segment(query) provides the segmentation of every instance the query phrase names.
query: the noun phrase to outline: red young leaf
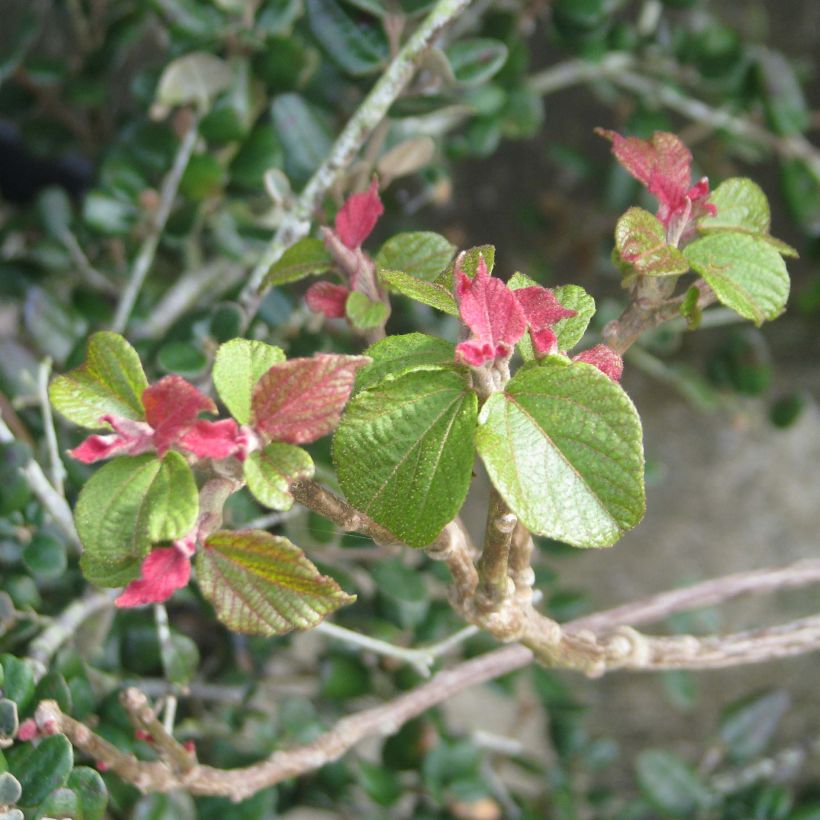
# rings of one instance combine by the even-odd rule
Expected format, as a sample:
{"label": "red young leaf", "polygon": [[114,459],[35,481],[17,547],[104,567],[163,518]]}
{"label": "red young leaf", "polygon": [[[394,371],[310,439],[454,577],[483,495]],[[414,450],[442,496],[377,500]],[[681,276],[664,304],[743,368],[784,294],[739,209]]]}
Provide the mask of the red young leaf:
{"label": "red young leaf", "polygon": [[[611,140],[613,153],[622,166],[633,176],[645,185],[659,201],[657,217],[668,229],[672,220],[687,222],[690,218],[709,213],[716,213],[715,206],[704,202],[709,193],[708,181],[705,177],[690,188],[692,155],[688,148],[676,135],[666,132],[655,132],[649,140],[632,137],[624,137],[613,131],[596,129],[597,134]],[[685,225],[680,225],[677,232],[678,238]],[[695,209],[691,203],[698,204]]]}
{"label": "red young leaf", "polygon": [[157,453],[161,457],[183,435],[194,425],[200,412],[205,411],[216,414],[217,408],[213,401],[180,376],[169,375],[144,390],[142,396],[147,421],[154,429],[154,443]]}
{"label": "red young leaf", "polygon": [[176,546],[154,549],[142,562],[140,578],[129,583],[125,589],[115,601],[117,607],[133,607],[166,601],[176,590],[187,586],[190,576],[190,555]]}
{"label": "red young leaf", "polygon": [[295,444],[309,443],[332,431],[338,423],[340,415],[353,387],[356,370],[370,362],[369,357],[328,354],[317,354],[310,358],[299,358],[275,364],[263,375],[254,388],[252,399],[252,427],[268,439]]}
{"label": "red young leaf", "polygon": [[343,318],[346,314],[346,301],[350,292],[347,287],[329,282],[323,281],[315,283],[308,288],[305,297],[307,305],[312,311],[323,314],[328,318]]}
{"label": "red young leaf", "polygon": [[342,242],[349,248],[354,249],[360,246],[371,233],[384,209],[378,194],[378,182],[374,179],[367,191],[350,195],[335,217],[335,230]]}
{"label": "red young leaf", "polygon": [[474,279],[470,279],[462,270],[457,270],[456,292],[461,318],[473,333],[473,338],[456,346],[457,356],[472,366],[479,366],[498,357],[509,356],[513,346],[526,331],[527,319],[521,306],[504,282],[489,275],[484,258],[480,255]]}
{"label": "red young leaf", "polygon": [[523,311],[528,323],[533,344],[536,354],[540,356],[557,352],[557,338],[551,327],[563,319],[572,317],[576,315],[576,311],[568,309],[562,306],[551,290],[540,286],[532,286],[512,291]]}
{"label": "red young leaf", "polygon": [[31,741],[39,735],[39,730],[36,721],[32,718],[28,718],[20,723],[16,736],[18,741]]}
{"label": "red young leaf", "polygon": [[197,421],[192,428],[179,439],[179,446],[200,458],[222,459],[234,455],[242,461],[252,448],[247,428],[240,428],[233,419],[224,419],[215,422],[204,420]]}
{"label": "red young leaf", "polygon": [[620,381],[623,371],[623,362],[622,357],[608,346],[604,344],[598,344],[591,348],[580,353],[573,357],[573,361],[591,364],[595,366],[611,379],[616,382]]}
{"label": "red young leaf", "polygon": [[153,431],[147,423],[107,415],[100,418],[101,423],[108,423],[116,432],[112,434],[102,435],[95,434],[88,436],[79,446],[69,451],[69,455],[84,463],[91,463],[118,455],[137,455],[153,449]]}

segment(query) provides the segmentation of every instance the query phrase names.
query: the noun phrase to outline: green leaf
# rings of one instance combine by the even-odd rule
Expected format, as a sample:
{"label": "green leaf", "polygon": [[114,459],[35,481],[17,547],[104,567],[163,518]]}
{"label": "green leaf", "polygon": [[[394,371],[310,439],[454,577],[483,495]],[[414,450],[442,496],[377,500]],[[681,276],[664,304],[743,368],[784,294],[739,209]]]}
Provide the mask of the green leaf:
{"label": "green leaf", "polygon": [[445,237],[433,232],[405,232],[391,237],[381,248],[375,258],[376,269],[400,270],[426,281],[433,281],[446,269],[452,259],[456,249]]}
{"label": "green leaf", "polygon": [[73,753],[71,745],[65,735],[57,734],[42,739],[36,747],[32,744],[28,744],[20,755],[15,757],[12,767],[12,772],[18,779],[22,788],[22,794],[19,803],[24,806],[35,806],[40,803],[54,790],[64,785],[73,766]]}
{"label": "green leaf", "polygon": [[789,291],[789,278],[784,261],[778,252],[762,238],[748,234],[722,232],[708,235],[693,242],[685,248],[684,253],[692,268],[703,277],[712,288],[720,302],[759,326],[763,321],[775,318],[784,310]]}
{"label": "green leaf", "polygon": [[108,793],[106,785],[101,776],[96,770],[83,766],[77,766],[70,774],[66,785],[76,794],[82,814],[82,820],[103,820],[108,802]]}
{"label": "green leaf", "polygon": [[260,531],[220,531],[210,536],[196,557],[197,579],[204,596],[213,604],[218,618],[232,630],[250,634],[270,635],[283,634],[294,629],[308,629],[317,625],[326,615],[355,600],[355,596],[347,595],[332,578],[321,575],[300,549],[284,538]]}
{"label": "green leaf", "polygon": [[609,547],[641,520],[645,509],[642,429],[636,410],[622,388],[592,366],[549,356],[538,366],[522,368],[508,384],[504,393],[493,394],[481,410],[476,444],[493,483],[524,524],[535,533],[581,547]]}
{"label": "green leaf", "polygon": [[272,265],[265,279],[265,286],[275,286],[296,281],[311,275],[318,275],[330,271],[333,267],[333,259],[321,240],[314,238],[304,238],[286,250],[280,259]]}
{"label": "green leaf", "polygon": [[285,355],[280,348],[258,341],[237,338],[220,346],[215,357],[212,375],[214,384],[220,398],[237,421],[241,424],[248,424],[251,416],[251,400],[253,389],[260,378],[274,363],[285,361]]}
{"label": "green leaf", "polygon": [[777,133],[785,135],[796,134],[808,128],[811,120],[810,112],[799,81],[792,66],[786,56],[780,53],[759,47],[756,51],[757,65],[756,72],[763,102],[764,111],[770,127]]}
{"label": "green leaf", "polygon": [[448,47],[445,52],[454,76],[457,82],[464,85],[478,85],[486,82],[502,68],[508,57],[508,48],[504,43],[498,40],[487,38],[476,38],[459,41]]}
{"label": "green leaf", "polygon": [[709,806],[712,801],[712,796],[706,785],[688,765],[676,755],[666,750],[645,750],[638,755],[636,767],[639,786],[646,797],[656,808],[674,817],[693,817],[698,810]]}
{"label": "green leaf", "polygon": [[160,643],[160,651],[165,677],[172,683],[180,685],[187,684],[193,677],[197,670],[200,660],[199,650],[195,642],[183,634],[172,632],[169,641]]}
{"label": "green leaf", "polygon": [[3,669],[3,681],[2,688],[4,697],[15,702],[19,712],[24,713],[31,702],[35,691],[35,682],[33,668],[29,662],[9,654],[5,654],[0,657]]}
{"label": "green leaf", "polygon": [[182,537],[194,527],[199,507],[196,485],[190,468],[182,455],[170,450],[161,461],[152,453],[134,457],[126,456],[115,458],[92,476],[82,489],[75,510],[77,530],[84,547],[81,566],[87,579],[100,586],[120,586],[138,575],[140,563],[154,544]]}
{"label": "green leaf", "polygon": [[193,379],[204,374],[208,365],[208,360],[200,345],[192,341],[173,341],[161,346],[157,354],[157,363],[161,370],[167,373],[174,373],[189,379]]}
{"label": "green leaf", "polygon": [[389,56],[388,44],[382,29],[376,24],[369,22],[365,23],[352,19],[336,0],[307,0],[308,17],[313,34],[331,58],[343,71],[354,76],[363,76],[381,70]]}
{"label": "green leaf", "polygon": [[5,697],[0,698],[0,747],[6,747],[15,737],[19,727],[18,707],[15,701]]}
{"label": "green leaf", "polygon": [[455,263],[459,262],[461,270],[471,278],[475,276],[479,258],[483,256],[489,275],[493,273],[495,257],[495,246],[487,245],[475,246],[460,253],[446,271],[434,281],[447,287],[452,291],[452,285]]}
{"label": "green leaf", "polygon": [[721,718],[719,729],[719,736],[726,746],[733,762],[743,762],[757,757],[765,752],[782,718],[790,705],[790,699],[786,692],[779,690],[755,694],[730,705]]}
{"label": "green leaf", "polygon": [[419,333],[408,334],[386,337],[368,348],[365,354],[373,359],[372,363],[359,370],[356,377],[356,391],[361,390],[387,379],[393,379],[411,371],[435,369],[454,364],[455,358],[455,349],[453,344],[438,338]]}
{"label": "green leaf", "polygon": [[157,101],[163,105],[169,106],[184,105],[194,103],[205,109],[216,95],[230,86],[232,78],[230,68],[224,60],[206,52],[192,52],[171,62],[164,70],[160,79],[157,91]]}
{"label": "green leaf", "polygon": [[15,804],[20,800],[22,793],[22,789],[20,783],[14,775],[8,772],[3,772],[0,776],[0,805],[5,806],[11,806]]}
{"label": "green leaf", "polygon": [[559,350],[566,351],[570,350],[582,340],[590,321],[596,310],[595,300],[582,287],[575,285],[565,285],[554,288],[553,291],[560,304],[565,308],[576,311],[576,316],[563,319],[554,325],[553,330],[557,337]]}
{"label": "green leaf", "polygon": [[700,325],[702,317],[702,312],[699,306],[700,290],[696,287],[692,285],[687,291],[679,309],[680,313],[687,321],[687,326],[690,331],[697,329]]}
{"label": "green leaf", "polygon": [[66,374],[58,376],[50,383],[49,394],[52,404],[63,416],[81,426],[92,428],[100,428],[100,416],[110,415],[139,420],[145,418],[141,395],[148,385],[138,354],[123,337],[115,333],[103,331],[93,334],[89,340],[84,364]]}
{"label": "green leaf", "polygon": [[320,165],[329,152],[332,142],[330,131],[325,121],[313,106],[298,94],[289,93],[278,96],[273,102],[271,108],[275,129],[281,140],[285,151],[285,162],[287,175],[296,183],[305,182]]}
{"label": "green leaf", "polygon": [[358,291],[351,291],[347,298],[345,308],[347,317],[355,328],[363,330],[382,326],[388,317],[389,309],[383,302],[370,300],[365,294]]}
{"label": "green leaf", "polygon": [[293,498],[289,490],[290,485],[294,480],[311,478],[314,474],[314,464],[309,454],[302,448],[288,444],[275,442],[267,445],[263,450],[252,452],[243,464],[244,477],[250,491],[258,501],[268,508],[285,511],[293,506]]}
{"label": "green leaf", "polygon": [[770,210],[767,198],[761,187],[748,178],[731,178],[721,183],[709,197],[709,202],[717,207],[716,216],[706,216],[698,221],[698,230],[702,233],[711,233],[717,231],[734,231],[752,234],[763,238],[782,254],[786,256],[798,256],[797,251],[785,243],[770,236]]}
{"label": "green leaf", "polygon": [[689,270],[689,265],[681,251],[667,243],[664,226],[656,217],[641,208],[634,207],[627,210],[617,222],[615,230],[615,244],[620,258],[629,271],[640,275],[661,276],[679,275]]}
{"label": "green leaf", "polygon": [[469,487],[474,456],[473,442],[478,400],[462,374],[441,370],[408,373],[392,381],[385,381],[359,393],[349,404],[334,437],[333,456],[341,488],[351,503],[411,546],[422,547],[430,543],[445,525],[454,518],[463,503]]}
{"label": "green leaf", "polygon": [[380,270],[379,275],[380,281],[394,291],[453,316],[459,316],[458,306],[451,288],[437,282],[426,282],[402,271]]}
{"label": "green leaf", "polygon": [[67,563],[66,548],[63,542],[42,531],[34,535],[23,551],[22,558],[27,569],[39,578],[47,580],[53,580],[63,575],[66,569]]}

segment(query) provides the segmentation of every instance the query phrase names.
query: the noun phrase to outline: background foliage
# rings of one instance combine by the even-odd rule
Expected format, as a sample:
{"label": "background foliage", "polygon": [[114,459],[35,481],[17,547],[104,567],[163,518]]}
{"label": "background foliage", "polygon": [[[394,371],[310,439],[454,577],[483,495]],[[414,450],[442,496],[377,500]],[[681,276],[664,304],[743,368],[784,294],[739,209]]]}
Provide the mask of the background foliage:
{"label": "background foliage", "polygon": [[[507,703],[510,720],[502,739],[444,706],[414,720],[380,746],[364,747],[313,774],[269,790],[240,805],[182,795],[142,797],[53,737],[37,746],[7,743],[38,700],[50,696],[78,720],[97,716],[99,733],[143,758],[155,752],[133,733],[116,696],[123,682],[137,680],[154,697],[182,689],[177,735],[196,742],[200,758],[224,767],[248,763],[287,743],[305,742],[357,704],[388,698],[418,682],[417,671],[317,637],[243,638],[224,630],[192,587],[171,602],[172,641],[160,647],[151,609],[97,614],[55,657],[38,683],[27,655],[46,624],[85,592],[75,549],[50,522],[18,470],[31,452],[48,462],[39,386],[46,357],[61,372],[79,363],[88,333],[112,325],[119,292],[161,205],[160,186],[190,125],[190,110],[169,107],[206,98],[207,114],[128,330],[153,378],[172,372],[197,381],[219,344],[235,336],[241,319],[235,303],[245,273],[382,68],[403,31],[433,4],[427,0],[266,0],[132,0],[9,2],[0,49],[0,298],[0,379],[4,419],[21,443],[3,444],[0,485],[0,641],[3,696],[0,719],[0,804],[19,804],[31,817],[261,818],[302,808],[348,815],[411,817],[669,817],[808,818],[820,816],[815,708],[789,706],[790,666],[783,665],[778,688],[747,693],[700,733],[675,741],[635,713],[601,725],[595,685],[538,668],[517,673],[490,686],[485,703]],[[545,285],[577,281],[598,297],[604,319],[617,313],[618,275],[608,256],[616,215],[636,199],[637,186],[594,141],[590,129],[599,124],[647,137],[655,129],[681,130],[712,181],[750,172],[777,198],[774,233],[799,248],[789,319],[763,331],[722,327],[695,343],[666,328],[626,359],[639,372],[696,407],[689,423],[787,428],[815,412],[804,384],[777,374],[815,353],[820,302],[820,174],[817,156],[795,148],[818,121],[811,61],[778,34],[782,12],[812,20],[810,4],[750,4],[743,14],[707,0],[557,0],[553,3],[479,2],[448,32],[342,188],[377,171],[387,188],[383,232],[438,229],[460,248],[493,241],[502,271],[522,270]],[[305,513],[270,521],[359,599],[337,621],[398,644],[417,645],[441,639],[461,626],[443,598],[442,569],[419,555],[380,550]],[[302,283],[270,290],[249,333],[298,357],[318,351],[357,353],[361,341],[340,325],[321,325],[304,306]],[[563,619],[582,613],[602,596],[556,542],[539,551],[538,580],[551,615]],[[650,682],[670,713],[698,714],[712,696],[708,676],[670,673]],[[449,318],[396,299],[391,331],[452,331]],[[730,113],[770,136],[723,127],[710,110],[668,104],[668,93]],[[251,522],[263,512],[248,495],[231,500],[230,526]],[[70,501],[91,470],[70,461],[63,478]],[[171,61],[198,51],[213,57],[204,65],[162,73]],[[168,299],[179,282],[194,283],[194,296],[177,311]],[[697,613],[669,630],[714,627],[712,613]],[[330,463],[327,439],[309,448],[321,476]],[[673,456],[649,464],[649,480],[676,468]],[[58,426],[60,450],[78,444],[80,431]],[[488,639],[477,637],[463,645],[466,657],[484,650]],[[606,685],[629,689],[633,679],[623,674]],[[701,574],[692,566],[662,586]],[[522,730],[536,722],[536,742]]]}

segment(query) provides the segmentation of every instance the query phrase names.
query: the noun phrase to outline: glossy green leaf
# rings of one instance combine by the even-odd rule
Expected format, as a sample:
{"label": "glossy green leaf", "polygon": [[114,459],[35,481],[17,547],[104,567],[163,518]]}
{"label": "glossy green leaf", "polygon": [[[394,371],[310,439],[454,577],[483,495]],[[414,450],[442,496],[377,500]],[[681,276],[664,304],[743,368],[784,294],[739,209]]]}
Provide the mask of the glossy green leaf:
{"label": "glossy green leaf", "polygon": [[304,238],[289,248],[276,263],[272,265],[264,281],[267,286],[275,286],[296,281],[311,275],[318,275],[330,271],[333,267],[333,260],[321,239],[309,238]]}
{"label": "glossy green leaf", "polygon": [[457,82],[464,85],[478,85],[488,81],[502,68],[508,57],[508,48],[502,41],[488,38],[473,38],[459,41],[448,47],[445,52],[451,67],[454,76]]}
{"label": "glossy green leaf", "polygon": [[797,256],[797,252],[785,243],[770,236],[770,210],[767,197],[759,185],[747,178],[730,178],[719,185],[709,198],[709,202],[717,207],[717,215],[707,216],[698,221],[698,230],[702,233],[709,233],[717,231],[734,231],[748,233],[765,238],[780,253],[787,256]]}
{"label": "glossy green leaf", "polygon": [[386,304],[380,301],[373,301],[364,294],[358,291],[351,291],[347,298],[345,308],[346,314],[352,325],[358,329],[364,330],[382,326],[388,318],[389,310]]}
{"label": "glossy green leaf", "polygon": [[271,109],[275,128],[285,150],[285,168],[288,175],[295,183],[304,182],[320,165],[329,152],[332,142],[331,133],[324,119],[313,106],[297,93],[287,93],[274,98]]}
{"label": "glossy green leaf", "polygon": [[280,348],[259,341],[236,338],[220,346],[215,358],[212,374],[214,385],[221,400],[240,424],[248,424],[251,416],[251,401],[253,389],[260,378],[274,363],[285,361],[285,355]]}
{"label": "glossy green leaf", "polygon": [[493,394],[483,406],[479,419],[477,446],[493,483],[524,524],[535,533],[581,547],[609,547],[641,520],[645,509],[642,429],[636,410],[621,387],[592,366],[551,357],[538,366],[523,368],[508,384],[504,393]]}
{"label": "glossy green leaf", "polygon": [[615,230],[615,245],[622,261],[629,271],[640,275],[661,276],[679,275],[686,272],[689,267],[685,257],[678,248],[667,244],[664,226],[656,217],[641,208],[632,207],[617,222]]}
{"label": "glossy green leaf", "polygon": [[451,288],[437,282],[427,282],[403,271],[381,270],[379,276],[381,282],[394,291],[453,316],[459,316],[458,306]]}
{"label": "glossy green leaf", "polygon": [[452,259],[456,249],[445,237],[433,232],[408,232],[398,234],[390,238],[380,249],[375,259],[377,269],[400,270],[426,281],[433,281],[446,269]]}
{"label": "glossy green leaf", "polygon": [[229,87],[232,78],[230,68],[225,61],[207,52],[192,52],[171,62],[164,70],[160,79],[157,91],[157,101],[163,105],[170,106],[193,104],[206,108],[211,100],[220,92]]}
{"label": "glossy green leaf", "polygon": [[45,532],[38,532],[24,548],[22,557],[25,565],[34,575],[41,579],[52,580],[61,577],[66,569],[67,563],[66,548],[63,542]]}
{"label": "glossy green leaf", "polygon": [[357,372],[356,381],[356,390],[361,390],[387,379],[394,379],[411,371],[418,370],[436,369],[451,365],[455,362],[455,349],[453,344],[444,340],[420,333],[407,334],[387,337],[368,348],[365,354],[373,359],[371,363]]}
{"label": "glossy green leaf", "polygon": [[[229,172],[232,183],[250,191],[258,191],[263,187],[265,174],[272,169],[278,169],[284,164],[286,151],[285,141],[289,136],[271,127],[270,122],[263,120],[253,128],[239,148],[229,167]],[[307,144],[301,147],[307,149]]]}
{"label": "glossy green leaf", "polygon": [[183,456],[170,450],[162,460],[151,454],[132,457],[126,456],[115,458],[92,476],[82,489],[75,510],[77,530],[84,547],[81,566],[88,581],[103,586],[119,586],[137,576],[140,564],[152,545],[182,537],[193,528],[198,512],[198,494],[191,470]]}
{"label": "glossy green leaf", "polygon": [[90,336],[84,365],[54,379],[49,388],[49,396],[54,407],[64,416],[75,423],[85,427],[100,428],[100,416],[108,414],[141,421],[144,417],[141,395],[148,384],[138,354],[123,337],[115,333],[104,331]]}
{"label": "glossy green leaf", "polygon": [[711,804],[712,796],[707,787],[694,771],[681,759],[673,753],[665,750],[645,750],[638,755],[636,767],[638,782],[642,792],[656,808],[673,817],[691,817]]}
{"label": "glossy green leaf", "polygon": [[212,534],[196,555],[197,580],[204,596],[212,603],[219,619],[232,630],[244,633],[266,635],[282,634],[295,629],[308,629],[318,624],[326,615],[355,600],[355,596],[347,595],[333,579],[322,575],[297,547],[285,538],[254,530],[222,531]]}
{"label": "glossy green leaf", "polygon": [[789,292],[789,278],[783,258],[765,239],[749,234],[729,232],[721,232],[704,236],[685,247],[684,253],[690,265],[711,286],[720,302],[759,326],[763,321],[775,318],[784,310]]}
{"label": "glossy green leaf", "polygon": [[359,393],[349,404],[334,437],[333,456],[341,488],[351,503],[415,548],[426,546],[459,511],[469,487],[474,456],[474,434],[478,400],[462,374],[441,370],[408,373],[394,380],[384,381]]}
{"label": "glossy green leaf", "polygon": [[306,4],[312,32],[327,53],[342,70],[354,76],[362,76],[376,72],[383,67],[389,56],[388,44],[382,28],[378,25],[354,20],[337,0],[307,0]]}
{"label": "glossy green leaf", "polygon": [[269,508],[277,510],[289,510],[293,504],[293,498],[289,490],[290,485],[294,480],[311,478],[314,473],[314,464],[309,454],[302,448],[288,444],[275,442],[268,444],[263,450],[252,452],[243,464],[244,477],[249,490],[260,503]]}
{"label": "glossy green leaf", "polygon": [[727,748],[730,758],[735,762],[743,762],[757,757],[765,752],[790,704],[790,699],[786,691],[776,690],[752,695],[730,705],[721,718],[719,729],[719,736]]}
{"label": "glossy green leaf", "polygon": [[35,806],[40,803],[54,790],[64,785],[71,771],[73,764],[73,750],[65,735],[57,734],[42,739],[36,747],[32,744],[28,744],[24,752],[15,758],[12,771],[19,781],[22,789],[20,805],[27,806]]}
{"label": "glossy green leaf", "polygon": [[0,658],[3,670],[3,681],[2,688],[4,697],[15,702],[19,712],[24,713],[27,708],[32,701],[35,690],[34,670],[31,664],[26,660],[18,658],[10,654],[3,654]]}

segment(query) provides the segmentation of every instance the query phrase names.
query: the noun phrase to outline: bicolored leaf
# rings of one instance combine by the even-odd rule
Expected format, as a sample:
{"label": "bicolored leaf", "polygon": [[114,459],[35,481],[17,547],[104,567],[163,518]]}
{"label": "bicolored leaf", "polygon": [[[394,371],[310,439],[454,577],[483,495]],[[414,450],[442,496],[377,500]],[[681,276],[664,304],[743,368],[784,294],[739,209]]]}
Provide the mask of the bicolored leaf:
{"label": "bicolored leaf", "polygon": [[398,234],[390,238],[380,249],[375,259],[376,269],[400,270],[426,281],[433,281],[444,272],[453,258],[456,248],[445,237],[433,232],[408,232]]}
{"label": "bicolored leaf", "polygon": [[797,257],[797,251],[785,243],[770,236],[770,210],[767,197],[759,185],[747,178],[730,178],[719,185],[710,196],[709,201],[718,209],[715,215],[707,215],[698,221],[698,231],[702,233],[712,233],[718,231],[732,231],[748,233],[764,238],[783,255]]}
{"label": "bicolored leaf", "polygon": [[364,330],[382,326],[388,318],[389,310],[385,302],[372,300],[359,291],[353,291],[348,294],[345,305],[345,312],[352,325],[357,329]]}
{"label": "bicolored leaf", "polygon": [[220,398],[237,421],[241,424],[248,424],[251,416],[251,401],[253,389],[260,378],[273,364],[284,361],[285,355],[281,349],[259,341],[243,339],[234,339],[220,346],[215,357],[212,376],[215,387]]}
{"label": "bicolored leaf", "polygon": [[456,271],[456,291],[461,319],[473,333],[470,339],[457,345],[456,352],[464,361],[473,366],[479,366],[495,358],[508,355],[527,328],[527,318],[516,297],[503,281],[490,276],[484,261],[480,256],[475,277],[471,278],[460,270]]}
{"label": "bicolored leaf", "polygon": [[484,405],[478,418],[477,447],[494,485],[523,523],[535,533],[581,547],[609,547],[641,520],[645,509],[642,431],[637,411],[621,388],[594,367],[553,357],[519,371],[502,392],[493,394]]}
{"label": "bicolored leaf", "polygon": [[346,317],[347,299],[351,292],[346,286],[324,281],[312,284],[305,294],[306,305],[314,312],[323,314],[326,318],[342,318]]}
{"label": "bicolored leaf", "polygon": [[789,277],[782,256],[763,238],[749,234],[724,231],[707,235],[689,244],[683,252],[693,270],[702,276],[714,291],[720,302],[759,326],[763,321],[774,319],[784,310],[789,292]]}
{"label": "bicolored leaf", "polygon": [[453,344],[444,340],[420,333],[412,333],[396,336],[389,336],[372,345],[365,353],[372,359],[371,363],[357,372],[355,386],[357,392],[387,379],[394,379],[409,372],[417,370],[440,369],[444,367],[451,367],[455,359],[455,348]]}
{"label": "bicolored leaf", "polygon": [[289,488],[292,482],[298,479],[308,479],[314,475],[314,464],[309,454],[304,450],[296,446],[273,441],[260,451],[255,451],[250,454],[243,464],[244,477],[249,490],[260,503],[269,508],[277,510],[289,510],[294,503]]}
{"label": "bicolored leaf", "polygon": [[333,266],[333,260],[322,240],[308,237],[301,240],[286,250],[279,260],[272,265],[266,276],[265,281],[265,286],[276,286],[300,280],[308,276],[322,274],[331,270]]}
{"label": "bicolored leaf", "polygon": [[142,395],[148,384],[138,354],[122,336],[113,332],[101,331],[90,336],[84,364],[66,374],[58,376],[50,383],[49,394],[52,404],[66,418],[83,427],[100,428],[100,417],[108,415],[135,420],[144,420]]}
{"label": "bicolored leaf", "polygon": [[337,214],[335,220],[335,232],[344,244],[351,249],[356,249],[365,241],[374,228],[384,209],[378,194],[378,182],[374,179],[366,191],[350,195]]}
{"label": "bicolored leaf", "polygon": [[212,399],[201,392],[189,382],[177,375],[168,375],[146,389],[142,396],[147,423],[154,429],[153,442],[157,452],[160,457],[188,431],[194,426],[200,412],[217,413],[217,408]]}
{"label": "bicolored leaf", "polygon": [[309,443],[331,432],[335,427],[352,390],[356,371],[370,361],[367,357],[329,354],[317,354],[310,358],[299,358],[275,364],[260,378],[253,390],[251,424],[256,431],[268,439],[295,444]]}
{"label": "bicolored leaf", "polygon": [[630,271],[639,275],[660,276],[678,275],[686,272],[689,268],[688,262],[679,249],[667,243],[665,229],[659,220],[647,211],[633,206],[617,222],[615,230],[615,244],[621,260],[626,263]]}
{"label": "bicolored leaf", "polygon": [[321,574],[300,549],[284,538],[256,530],[220,531],[210,536],[196,555],[197,580],[203,594],[212,604],[220,621],[234,631],[248,634],[277,635],[296,629],[308,629],[314,627],[327,615],[342,606],[353,602],[355,597],[345,593],[334,580]]}
{"label": "bicolored leaf", "polygon": [[190,557],[175,546],[153,549],[142,562],[139,578],[130,582],[116,600],[116,606],[123,608],[134,607],[164,602],[177,590],[186,587],[190,578]]}
{"label": "bicolored leaf", "polygon": [[333,440],[333,458],[341,488],[351,503],[413,547],[422,547],[430,543],[445,525],[457,515],[469,488],[474,457],[474,437],[478,400],[463,374],[449,370],[407,372],[394,379],[386,380],[358,393],[348,406]]}
{"label": "bicolored leaf", "polygon": [[140,565],[153,544],[180,538],[193,529],[199,509],[197,489],[190,468],[182,455],[170,450],[161,460],[150,454],[133,457],[119,457],[110,462],[92,476],[80,493],[75,510],[75,522],[84,549],[81,564],[84,574],[91,582],[101,586],[120,586],[138,575]]}
{"label": "bicolored leaf", "polygon": [[452,291],[452,286],[448,287],[438,282],[427,282],[403,271],[379,270],[380,281],[392,290],[455,317],[459,315],[458,306]]}

